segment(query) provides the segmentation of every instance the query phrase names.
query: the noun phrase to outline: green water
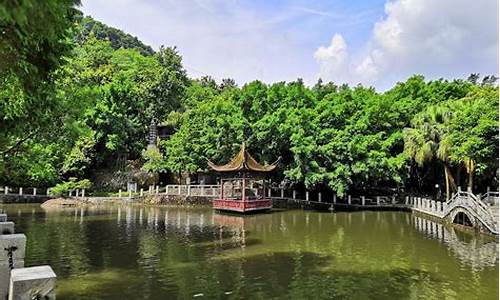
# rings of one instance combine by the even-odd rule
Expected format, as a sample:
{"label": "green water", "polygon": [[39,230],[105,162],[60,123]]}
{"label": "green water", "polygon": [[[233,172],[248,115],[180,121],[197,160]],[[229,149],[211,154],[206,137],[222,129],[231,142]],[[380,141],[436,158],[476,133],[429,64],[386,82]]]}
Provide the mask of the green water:
{"label": "green water", "polygon": [[46,212],[35,205],[2,205],[0,209],[5,210],[16,224],[16,231],[25,233],[28,238],[25,265],[50,264],[58,275],[57,298],[62,299],[498,299],[498,243],[482,236],[467,234],[404,212],[369,212],[331,213],[295,210],[242,217],[215,214],[209,209],[157,208],[134,206],[115,206],[57,210]]}

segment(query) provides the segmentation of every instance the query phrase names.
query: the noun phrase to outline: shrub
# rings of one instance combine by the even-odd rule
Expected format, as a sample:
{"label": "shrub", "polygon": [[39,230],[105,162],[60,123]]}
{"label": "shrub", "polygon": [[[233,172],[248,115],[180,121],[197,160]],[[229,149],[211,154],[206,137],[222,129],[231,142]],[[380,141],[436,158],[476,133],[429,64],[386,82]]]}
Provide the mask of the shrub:
{"label": "shrub", "polygon": [[51,187],[51,192],[53,195],[64,196],[68,194],[70,190],[71,191],[78,189],[87,189],[91,187],[92,186],[92,182],[90,180],[86,179],[80,180],[78,182],[77,178],[72,177],[68,181],[58,184],[52,188]]}

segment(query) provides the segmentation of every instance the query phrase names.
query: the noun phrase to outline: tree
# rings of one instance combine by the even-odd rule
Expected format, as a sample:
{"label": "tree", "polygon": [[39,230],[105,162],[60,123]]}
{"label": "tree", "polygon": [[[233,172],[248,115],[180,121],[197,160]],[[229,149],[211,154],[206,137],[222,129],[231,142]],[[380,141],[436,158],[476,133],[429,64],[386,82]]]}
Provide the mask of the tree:
{"label": "tree", "polygon": [[437,105],[431,106],[423,112],[417,115],[412,122],[412,127],[405,130],[405,150],[410,157],[421,167],[426,163],[434,160],[438,160],[443,165],[446,190],[446,199],[450,199],[450,190],[456,190],[456,188],[452,174],[450,170],[451,164],[451,160],[450,153],[453,146],[447,136],[449,129],[447,125],[452,115],[450,108],[446,105]]}

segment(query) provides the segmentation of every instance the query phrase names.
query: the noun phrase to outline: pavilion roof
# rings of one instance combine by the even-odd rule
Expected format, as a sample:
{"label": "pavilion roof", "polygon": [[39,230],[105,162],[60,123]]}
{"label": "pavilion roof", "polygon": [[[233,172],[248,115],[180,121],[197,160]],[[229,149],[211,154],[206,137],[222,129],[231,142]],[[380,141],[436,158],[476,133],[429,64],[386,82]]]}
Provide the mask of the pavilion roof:
{"label": "pavilion roof", "polygon": [[236,155],[231,161],[224,165],[217,165],[208,160],[209,167],[216,171],[221,172],[247,171],[262,172],[268,172],[273,171],[276,167],[279,159],[270,165],[262,165],[255,160],[248,152],[245,146],[245,142],[241,146],[240,151]]}

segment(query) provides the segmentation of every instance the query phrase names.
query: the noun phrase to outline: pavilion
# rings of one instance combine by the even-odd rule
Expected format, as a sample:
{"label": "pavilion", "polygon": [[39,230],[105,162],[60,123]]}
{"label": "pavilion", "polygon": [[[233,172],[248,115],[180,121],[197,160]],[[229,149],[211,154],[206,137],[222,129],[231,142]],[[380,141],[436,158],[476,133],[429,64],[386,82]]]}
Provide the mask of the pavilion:
{"label": "pavilion", "polygon": [[265,197],[267,186],[265,175],[275,169],[279,159],[271,165],[262,165],[255,160],[247,151],[244,142],[237,155],[228,163],[224,165],[216,165],[208,160],[208,164],[211,169],[221,174],[220,190],[219,197],[213,201],[213,208],[217,210],[231,211],[242,213],[268,210],[272,208],[272,200]]}

